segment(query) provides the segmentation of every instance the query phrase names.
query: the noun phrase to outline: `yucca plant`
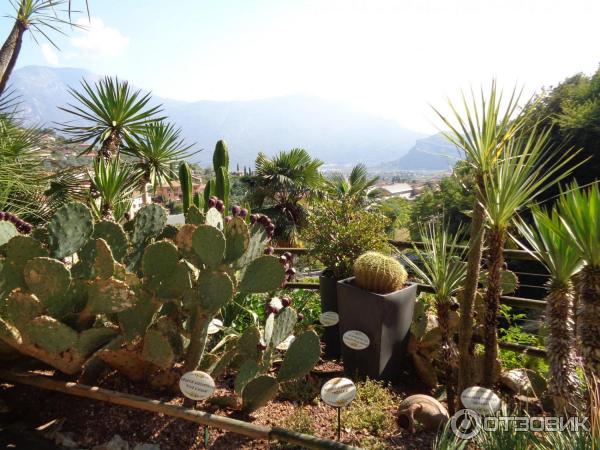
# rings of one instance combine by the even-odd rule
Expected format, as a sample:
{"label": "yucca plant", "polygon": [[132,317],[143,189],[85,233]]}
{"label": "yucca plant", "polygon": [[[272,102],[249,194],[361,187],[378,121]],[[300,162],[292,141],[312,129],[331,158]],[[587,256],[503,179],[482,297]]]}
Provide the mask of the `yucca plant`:
{"label": "yucca plant", "polygon": [[72,122],[62,124],[61,131],[71,137],[71,141],[75,143],[90,143],[85,151],[90,152],[99,144],[99,156],[108,159],[118,154],[126,136],[133,137],[143,133],[148,124],[165,119],[156,115],[161,112],[161,106],[148,106],[152,96],[149,92],[144,94],[139,90],[133,90],[127,81],[122,81],[117,78],[106,77],[91,85],[85,80],[81,81],[81,92],[69,87],[69,92],[77,102],[60,109],[74,116],[77,121],[83,121],[83,124]]}
{"label": "yucca plant", "polygon": [[450,421],[447,421],[442,428],[441,426],[432,444],[432,450],[463,450],[467,447],[468,441],[460,438],[456,436],[452,430]]}
{"label": "yucca plant", "polygon": [[423,248],[419,250],[416,246],[412,249],[419,259],[419,264],[402,254],[403,260],[415,273],[417,277],[433,288],[439,328],[441,333],[442,353],[441,358],[444,367],[447,399],[450,415],[454,414],[455,408],[455,399],[453,363],[456,357],[456,349],[450,327],[450,316],[453,297],[459,289],[463,286],[467,271],[466,264],[462,261],[465,251],[464,247],[459,247],[457,239],[462,233],[455,233],[454,238],[437,220],[419,228],[423,243]]}
{"label": "yucca plant", "polygon": [[134,190],[139,184],[139,175],[135,173],[130,164],[122,163],[118,158],[113,160],[106,160],[99,158],[94,161],[94,172],[89,174],[92,184],[92,190],[98,193],[100,200],[99,216],[103,218],[112,220],[119,219],[128,209],[123,206],[129,202]]}
{"label": "yucca plant", "polygon": [[524,134],[512,138],[505,144],[501,157],[489,177],[484,180],[481,198],[490,228],[488,238],[488,280],[485,294],[484,333],[484,383],[489,386],[493,385],[498,353],[498,336],[497,329],[500,297],[502,293],[501,282],[501,274],[504,264],[503,252],[509,226],[518,211],[535,200],[543,192],[554,183],[559,182],[570,174],[574,167],[569,165],[577,152],[567,149],[559,153],[549,143],[550,129],[538,131],[535,127]]}
{"label": "yucca plant", "polygon": [[533,225],[522,220],[515,223],[526,244],[518,240],[519,245],[526,250],[546,267],[550,275],[550,279],[547,285],[548,293],[546,297],[546,319],[549,329],[547,341],[547,356],[550,368],[550,374],[548,384],[548,392],[552,396],[556,411],[563,412],[575,410],[578,381],[574,356],[575,346],[575,335],[573,311],[574,290],[572,278],[581,268],[581,258],[578,249],[572,245],[566,233],[565,227],[556,209],[548,211],[532,207]]}
{"label": "yucca plant", "polygon": [[177,175],[172,169],[172,165],[192,155],[187,152],[193,145],[187,145],[181,135],[181,130],[168,123],[162,122],[153,122],[145,126],[140,134],[132,136],[126,136],[123,153],[136,159],[135,170],[140,173],[140,189],[142,193],[144,203],[148,203],[146,186],[149,182],[155,187],[171,182]]}
{"label": "yucca plant", "polygon": [[[23,36],[28,30],[36,43],[39,35],[46,39],[52,46],[57,47],[50,36],[51,32],[57,32],[64,35],[60,27],[67,24],[77,28],[82,28],[78,25],[72,23],[70,15],[71,9],[71,1],[55,0],[9,0],[14,12],[10,17],[14,22],[11,32],[0,49],[0,96],[5,90],[10,76],[14,68],[22,46]],[[68,15],[63,18],[61,14],[65,12],[61,7],[68,3]]]}
{"label": "yucca plant", "polygon": [[366,205],[381,197],[383,191],[375,188],[377,182],[380,177],[369,177],[367,167],[363,164],[357,164],[352,169],[348,177],[340,173],[335,174],[328,179],[326,185],[326,192],[331,197],[342,201],[349,200],[359,204]]}
{"label": "yucca plant", "polygon": [[565,225],[566,233],[570,242],[577,250],[583,259],[584,265],[578,277],[578,290],[579,298],[577,324],[577,329],[579,334],[580,350],[589,376],[600,377],[600,190],[597,183],[585,189],[579,189],[576,184],[571,185],[569,190],[560,197],[558,204],[561,219]]}
{"label": "yucca plant", "polygon": [[481,201],[484,182],[491,174],[507,142],[521,130],[526,122],[526,118],[519,114],[518,106],[522,93],[515,88],[506,99],[494,80],[488,93],[482,91],[479,96],[472,92],[469,100],[463,93],[461,102],[457,105],[449,101],[451,114],[445,115],[433,108],[448,131],[442,131],[443,135],[461,151],[467,164],[472,167],[476,189],[473,207],[467,258],[467,274],[460,305],[459,346],[459,367],[458,388],[460,392],[472,384],[473,372],[472,336],[474,327],[473,318],[473,307],[477,290],[483,249],[485,212]]}
{"label": "yucca plant", "polygon": [[[478,450],[528,450],[532,448],[532,443],[536,441],[536,436],[534,432],[527,430],[518,429],[515,421],[500,421],[498,425],[497,429],[487,431],[482,428],[472,440]],[[521,417],[524,415],[518,410],[510,412],[506,406],[503,406],[500,411],[496,415],[502,417]]]}

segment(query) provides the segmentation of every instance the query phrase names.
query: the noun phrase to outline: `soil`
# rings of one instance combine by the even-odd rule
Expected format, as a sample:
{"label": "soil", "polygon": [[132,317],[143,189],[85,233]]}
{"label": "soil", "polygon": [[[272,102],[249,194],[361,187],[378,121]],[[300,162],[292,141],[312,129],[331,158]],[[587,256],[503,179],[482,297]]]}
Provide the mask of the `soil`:
{"label": "soil", "polygon": [[[57,431],[72,438],[79,448],[89,448],[107,442],[116,434],[128,441],[132,449],[138,443],[158,444],[161,450],[192,450],[204,448],[203,440],[204,436],[203,428],[193,423],[163,415],[22,385],[5,384],[0,384],[0,401],[4,401],[10,411],[2,413],[0,407],[0,436],[8,429],[13,435],[22,433],[23,439],[33,439],[37,436],[48,436]],[[278,399],[247,417],[238,412],[199,402],[198,409],[259,424],[285,427],[290,415],[301,408],[308,413],[315,436],[336,440],[336,411],[317,399],[307,404]],[[422,431],[412,434],[400,428],[379,437],[377,448],[394,449],[430,449],[435,433]],[[160,400],[176,405],[183,405],[183,397],[170,394],[160,394],[140,384],[134,383],[112,372],[98,383],[100,387]],[[289,448],[265,441],[253,440],[240,435],[210,427],[209,434],[209,449],[258,449]],[[328,379],[341,373],[343,369],[336,361],[326,361],[316,367],[311,377],[317,389]],[[353,430],[342,426],[341,442],[357,445],[370,435],[366,430]],[[406,385],[391,388],[399,399],[415,393],[424,393],[422,387]],[[231,393],[232,377],[223,377],[217,384],[216,395]],[[49,443],[32,445],[29,440],[10,448],[25,449],[58,448]],[[62,375],[47,371],[41,373],[65,380]],[[34,432],[35,428],[45,427],[43,432]],[[395,415],[395,409],[389,413]],[[4,443],[0,437],[0,446]]]}

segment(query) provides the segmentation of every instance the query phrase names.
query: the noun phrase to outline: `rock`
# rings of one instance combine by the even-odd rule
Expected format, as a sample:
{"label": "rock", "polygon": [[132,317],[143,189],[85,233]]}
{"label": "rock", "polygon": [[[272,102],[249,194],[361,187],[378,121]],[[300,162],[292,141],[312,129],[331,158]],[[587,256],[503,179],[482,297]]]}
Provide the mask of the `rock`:
{"label": "rock", "polygon": [[118,435],[114,435],[108,442],[93,447],[92,450],[129,450],[129,446],[128,442],[124,440]]}
{"label": "rock", "polygon": [[157,444],[149,444],[145,443],[147,444],[138,444],[132,449],[135,450],[161,450],[160,446]]}
{"label": "rock", "polygon": [[62,447],[69,448],[78,448],[79,446],[78,442],[74,439],[74,433],[70,432],[55,432],[53,438],[54,442],[58,445]]}
{"label": "rock", "polygon": [[535,395],[528,375],[526,369],[512,369],[511,371],[505,372],[500,375],[500,382],[515,393],[520,394],[524,394],[528,396],[532,396]]}
{"label": "rock", "polygon": [[419,394],[410,396],[405,399],[400,403],[398,413],[398,422],[401,427],[407,429],[413,434],[416,430],[415,423],[421,423],[426,430],[437,430],[441,424],[446,423],[449,419],[449,414],[445,407],[438,401],[432,397]]}

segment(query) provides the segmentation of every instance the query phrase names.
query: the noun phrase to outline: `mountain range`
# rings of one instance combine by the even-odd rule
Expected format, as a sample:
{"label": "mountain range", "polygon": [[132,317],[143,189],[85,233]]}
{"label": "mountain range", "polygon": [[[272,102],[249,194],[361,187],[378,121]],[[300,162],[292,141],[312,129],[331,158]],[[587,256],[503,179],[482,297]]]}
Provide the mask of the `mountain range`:
{"label": "mountain range", "polygon": [[[214,145],[218,139],[225,139],[229,145],[232,165],[252,166],[259,150],[271,155],[279,151],[301,146],[328,165],[348,166],[361,162],[374,167],[387,161],[393,161],[398,170],[410,169],[439,170],[441,162],[435,161],[429,164],[429,157],[423,158],[424,148],[440,154],[449,150],[436,136],[428,138],[423,134],[403,128],[395,121],[381,118],[359,111],[343,103],[305,95],[290,95],[279,97],[247,101],[203,101],[187,102],[153,96],[153,101],[163,105],[165,115],[180,128],[185,139],[203,151],[193,156],[193,161],[209,166]],[[100,76],[79,68],[58,68],[39,66],[26,66],[15,71],[11,78],[11,86],[22,102],[21,109],[24,123],[51,127],[58,123],[72,121],[74,117],[58,108],[74,101],[67,88],[79,88],[81,79],[96,82]]]}

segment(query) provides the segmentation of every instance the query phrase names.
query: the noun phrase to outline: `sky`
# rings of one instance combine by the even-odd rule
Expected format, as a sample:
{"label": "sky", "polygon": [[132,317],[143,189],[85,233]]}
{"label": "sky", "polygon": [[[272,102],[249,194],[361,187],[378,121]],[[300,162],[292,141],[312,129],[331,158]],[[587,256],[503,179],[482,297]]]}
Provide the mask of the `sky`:
{"label": "sky", "polygon": [[[207,100],[248,100],[301,93],[344,102],[353,108],[398,121],[404,127],[424,133],[436,132],[438,124],[430,106],[444,108],[447,98],[456,99],[461,90],[488,86],[494,77],[507,90],[518,84],[529,95],[578,72],[591,73],[598,68],[600,36],[600,1],[593,0],[254,0],[90,0],[91,23],[84,13],[73,18],[87,30],[65,28],[65,37],[51,33],[59,51],[38,35],[36,44],[31,35],[26,37],[18,67],[32,64],[83,68],[99,74],[117,75],[160,96],[186,101]],[[0,34],[6,37],[12,25],[10,18],[1,17]],[[0,13],[11,14],[10,3],[4,0]],[[83,8],[85,0],[71,0],[76,8]]]}

